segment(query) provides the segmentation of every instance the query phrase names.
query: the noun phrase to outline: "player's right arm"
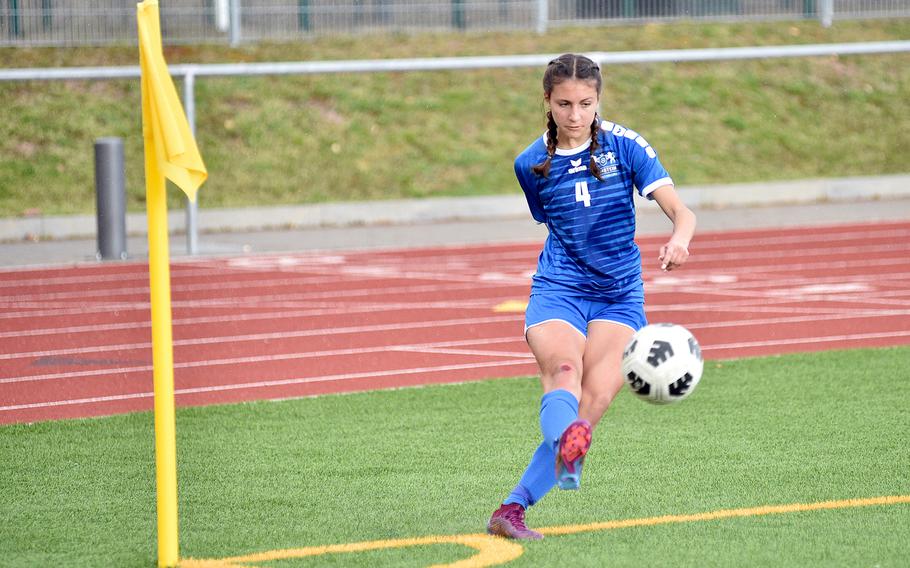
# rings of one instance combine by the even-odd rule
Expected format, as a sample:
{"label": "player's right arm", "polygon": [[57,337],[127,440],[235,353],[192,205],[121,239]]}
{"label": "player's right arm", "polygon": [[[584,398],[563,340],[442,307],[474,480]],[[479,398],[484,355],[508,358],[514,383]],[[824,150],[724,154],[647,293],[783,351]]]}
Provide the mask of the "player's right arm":
{"label": "player's right arm", "polygon": [[519,183],[525,195],[532,217],[539,223],[547,223],[547,217],[540,197],[539,188],[540,178],[531,171],[532,160],[529,160],[528,151],[526,151],[517,157],[514,163],[514,170]]}

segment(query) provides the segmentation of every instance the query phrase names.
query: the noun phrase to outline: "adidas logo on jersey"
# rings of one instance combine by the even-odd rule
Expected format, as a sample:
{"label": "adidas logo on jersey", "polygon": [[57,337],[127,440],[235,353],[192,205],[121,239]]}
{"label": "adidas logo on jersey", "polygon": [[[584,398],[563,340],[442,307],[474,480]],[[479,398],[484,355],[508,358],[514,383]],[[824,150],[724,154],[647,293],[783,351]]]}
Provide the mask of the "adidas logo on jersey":
{"label": "adidas logo on jersey", "polygon": [[570,160],[571,167],[568,169],[568,173],[572,174],[588,170],[586,166],[582,165],[582,159],[580,158],[577,160]]}

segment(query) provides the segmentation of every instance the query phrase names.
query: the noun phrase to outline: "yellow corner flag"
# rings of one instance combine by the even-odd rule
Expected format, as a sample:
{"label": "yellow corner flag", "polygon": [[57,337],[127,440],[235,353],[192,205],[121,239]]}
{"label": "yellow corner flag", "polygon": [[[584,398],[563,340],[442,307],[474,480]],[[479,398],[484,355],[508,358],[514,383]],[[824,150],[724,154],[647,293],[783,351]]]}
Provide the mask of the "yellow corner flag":
{"label": "yellow corner flag", "polygon": [[158,4],[158,0],[145,0],[137,5],[137,14],[141,73],[143,130],[146,142],[151,142],[159,169],[163,175],[183,190],[191,201],[195,201],[196,191],[207,178],[207,173],[165,62],[162,49]]}
{"label": "yellow corner flag", "polygon": [[157,505],[158,567],[176,566],[179,560],[177,497],[175,408],[166,188],[165,179],[171,179],[194,202],[198,188],[206,179],[207,173],[182,108],[163,56],[157,0],[145,0],[137,5],[137,14],[141,75],[142,121],[144,146],[148,227],[154,394]]}

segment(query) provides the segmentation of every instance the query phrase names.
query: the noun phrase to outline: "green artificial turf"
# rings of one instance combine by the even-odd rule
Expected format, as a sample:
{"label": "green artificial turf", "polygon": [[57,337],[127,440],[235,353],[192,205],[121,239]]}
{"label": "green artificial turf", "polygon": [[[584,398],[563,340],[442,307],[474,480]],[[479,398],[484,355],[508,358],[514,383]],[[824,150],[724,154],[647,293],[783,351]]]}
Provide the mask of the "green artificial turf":
{"label": "green artificial turf", "polygon": [[[181,558],[222,558],[287,548],[482,532],[489,515],[516,482],[537,442],[538,383],[533,377],[281,401],[180,409],[177,418]],[[528,525],[538,528],[742,508],[910,494],[908,347],[827,352],[708,363],[701,384],[688,400],[666,407],[651,406],[622,391],[596,433],[580,492],[553,492],[528,512]],[[156,560],[153,418],[149,412],[119,416],[0,427],[0,515],[4,519],[0,551],[3,566],[153,566]],[[910,503],[591,531],[524,544],[524,554],[508,566],[560,565],[571,559],[571,566],[901,566],[910,551]],[[448,544],[260,562],[256,566],[425,566],[466,560],[473,550]]]}

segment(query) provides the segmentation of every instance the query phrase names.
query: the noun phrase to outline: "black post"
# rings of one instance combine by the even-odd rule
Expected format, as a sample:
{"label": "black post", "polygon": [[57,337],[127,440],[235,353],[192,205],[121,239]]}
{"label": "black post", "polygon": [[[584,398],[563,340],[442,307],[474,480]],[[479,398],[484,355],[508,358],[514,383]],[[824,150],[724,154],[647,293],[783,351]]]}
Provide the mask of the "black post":
{"label": "black post", "polygon": [[95,151],[95,168],[97,219],[97,241],[98,245],[97,258],[101,260],[123,260],[127,259],[126,226],[124,148],[122,139],[114,137],[96,139],[94,147]]}

